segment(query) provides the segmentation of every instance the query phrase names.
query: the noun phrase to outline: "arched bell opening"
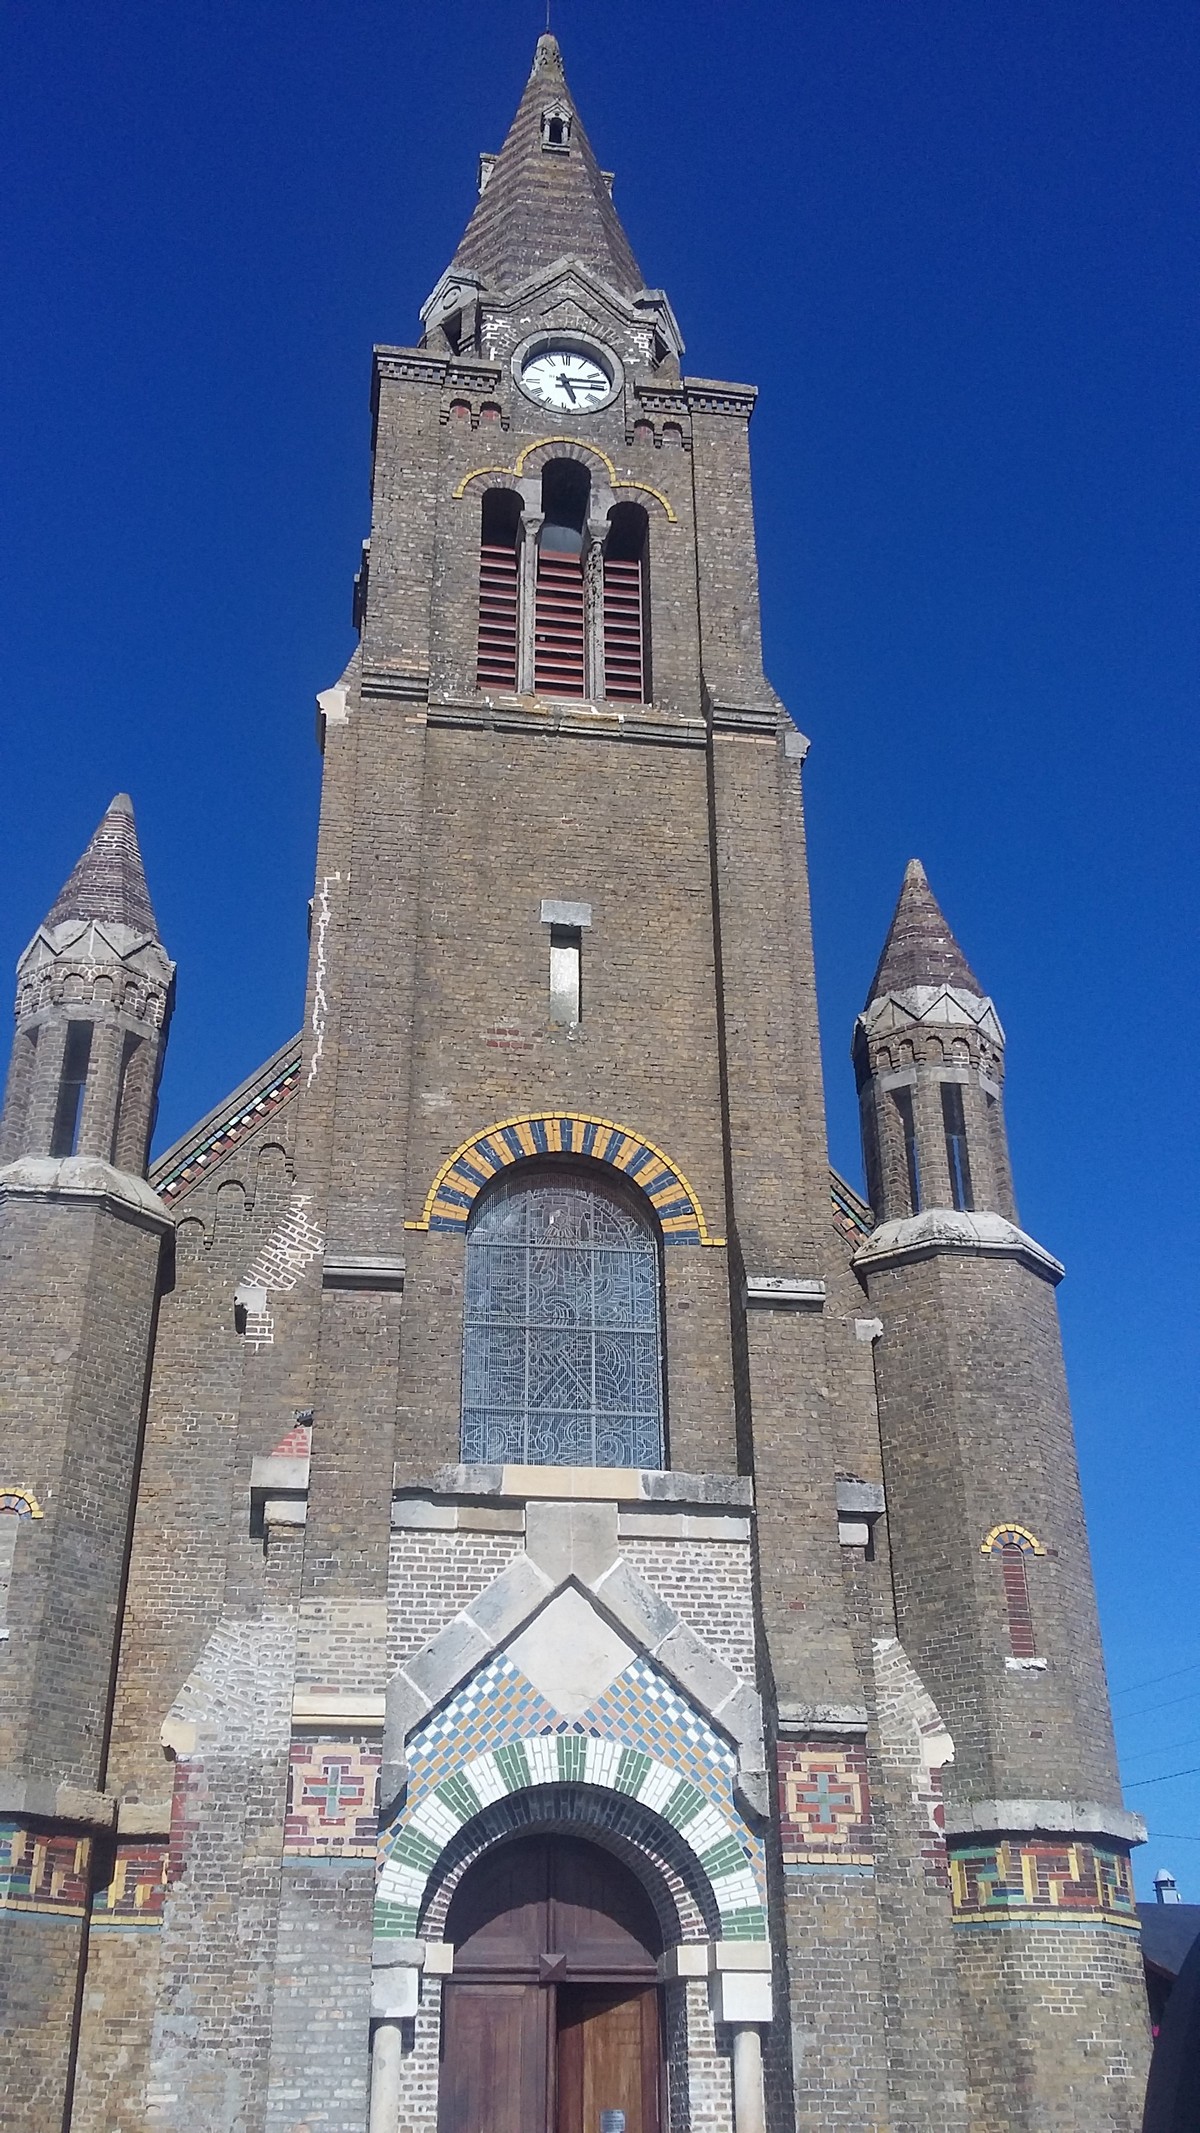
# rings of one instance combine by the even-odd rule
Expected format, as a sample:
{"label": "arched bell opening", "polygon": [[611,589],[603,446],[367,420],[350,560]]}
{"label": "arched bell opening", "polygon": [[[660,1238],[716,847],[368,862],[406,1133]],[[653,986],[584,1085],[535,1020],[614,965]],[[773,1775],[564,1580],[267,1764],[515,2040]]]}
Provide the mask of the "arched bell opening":
{"label": "arched bell opening", "polygon": [[443,1991],[438,2133],[529,2133],[658,2133],[664,2119],[664,2053],[658,1965],[663,1949],[662,1922],[640,1878],[610,1851],[572,1832],[515,1835],[487,1849],[464,1873],[448,1905],[445,1936],[454,1947],[454,1970]]}

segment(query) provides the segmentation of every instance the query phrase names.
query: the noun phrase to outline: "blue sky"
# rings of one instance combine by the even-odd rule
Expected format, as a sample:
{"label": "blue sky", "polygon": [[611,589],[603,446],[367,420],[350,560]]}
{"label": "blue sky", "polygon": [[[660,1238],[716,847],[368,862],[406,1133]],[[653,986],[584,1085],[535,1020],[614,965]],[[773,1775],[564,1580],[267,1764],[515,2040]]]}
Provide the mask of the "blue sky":
{"label": "blue sky", "polygon": [[[783,7],[750,0],[554,0],[570,78],[646,274],[672,294],[693,373],[758,383],[754,439],[768,671],[813,743],[806,784],[833,1155],[860,1175],[848,1040],[909,855],[917,853],[1009,1030],[1009,1122],[1023,1220],[1069,1267],[1061,1298],[1100,1595],[1130,1793],[1157,1833],[1139,1863],[1143,1884],[1164,1860],[1200,1899],[1200,1771],[1160,1785],[1137,1781],[1200,1763],[1196,1256],[1187,1220],[1199,1194],[1190,1009],[1196,994],[1196,113],[1200,20],[1185,0],[795,0]],[[367,521],[369,347],[405,340],[471,209],[477,151],[500,146],[542,21],[535,4],[354,0],[106,7],[13,0],[0,33],[10,108],[5,130],[4,551],[6,874],[0,957],[9,969],[115,789],[131,789],[163,933],[181,969],[158,1145],[181,1133],[299,1025],[318,780],[311,702],[350,651],[350,583]]]}

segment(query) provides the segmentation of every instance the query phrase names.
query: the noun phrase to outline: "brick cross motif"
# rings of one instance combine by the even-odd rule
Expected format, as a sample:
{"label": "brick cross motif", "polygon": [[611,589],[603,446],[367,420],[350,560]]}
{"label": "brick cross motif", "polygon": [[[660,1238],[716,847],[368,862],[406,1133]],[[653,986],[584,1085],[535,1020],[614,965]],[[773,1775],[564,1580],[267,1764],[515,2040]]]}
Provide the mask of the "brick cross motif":
{"label": "brick cross motif", "polygon": [[839,1843],[846,1843],[851,1828],[863,1820],[861,1790],[856,1775],[836,1759],[806,1758],[802,1768],[786,1773],[787,1810],[790,1816],[807,1827],[809,1832]]}
{"label": "brick cross motif", "polygon": [[319,1820],[324,1824],[340,1822],[351,1812],[363,1806],[366,1790],[363,1775],[355,1772],[352,1759],[325,1755],[321,1761],[321,1777],[303,1777],[301,1808],[312,1804],[318,1807]]}

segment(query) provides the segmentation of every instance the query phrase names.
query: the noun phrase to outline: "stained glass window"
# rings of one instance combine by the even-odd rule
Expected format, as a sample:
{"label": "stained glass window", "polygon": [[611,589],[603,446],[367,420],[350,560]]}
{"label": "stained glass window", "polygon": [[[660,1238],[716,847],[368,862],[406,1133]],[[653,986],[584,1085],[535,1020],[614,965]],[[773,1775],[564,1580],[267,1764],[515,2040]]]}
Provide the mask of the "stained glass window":
{"label": "stained glass window", "polygon": [[620,1186],[564,1169],[525,1167],[497,1182],[478,1206],[468,1230],[464,1324],[462,1459],[468,1463],[661,1467],[664,1462],[659,1244],[648,1219]]}

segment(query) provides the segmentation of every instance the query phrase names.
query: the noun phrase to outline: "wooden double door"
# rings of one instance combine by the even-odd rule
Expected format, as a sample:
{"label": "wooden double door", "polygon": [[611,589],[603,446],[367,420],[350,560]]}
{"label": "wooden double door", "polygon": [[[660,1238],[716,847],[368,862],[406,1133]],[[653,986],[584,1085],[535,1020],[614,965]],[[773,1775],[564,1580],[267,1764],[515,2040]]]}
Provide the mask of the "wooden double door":
{"label": "wooden double door", "polygon": [[653,1908],[637,1879],[608,1853],[579,1839],[537,1837],[514,1840],[485,1855],[465,1877],[451,1905],[446,1935],[455,1945],[455,1970],[444,1990],[438,2133],[659,2133],[662,2068],[657,1962],[662,1940]]}

